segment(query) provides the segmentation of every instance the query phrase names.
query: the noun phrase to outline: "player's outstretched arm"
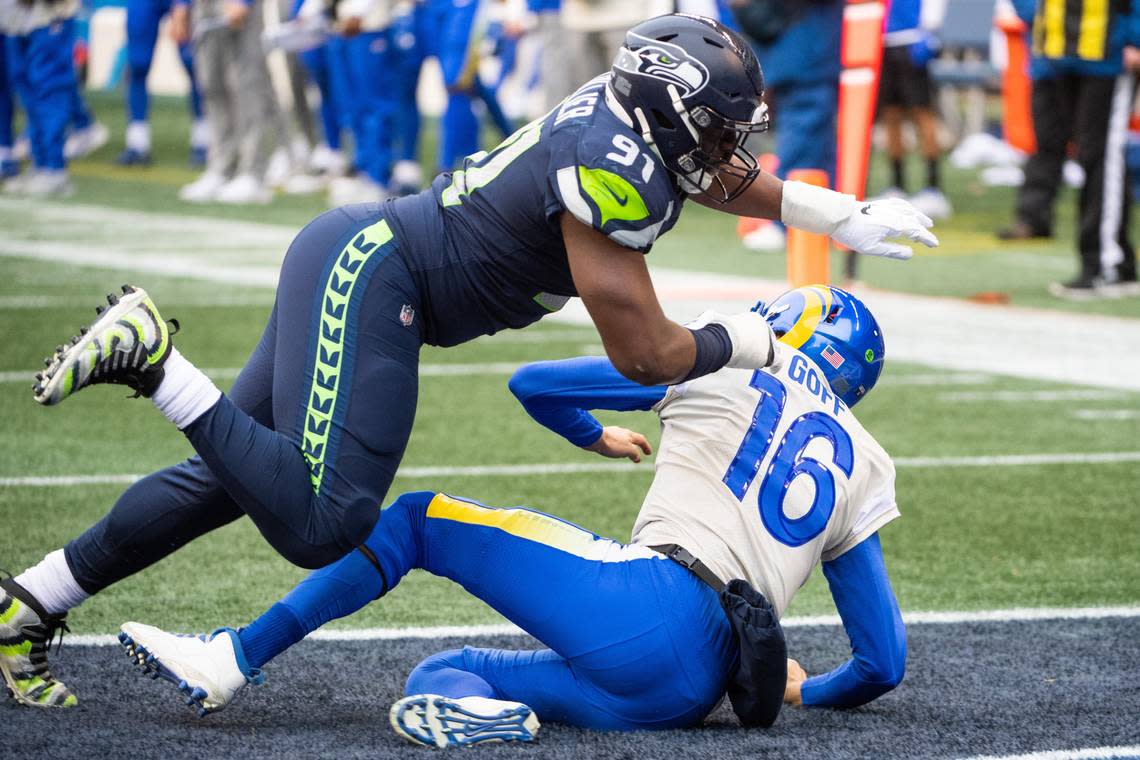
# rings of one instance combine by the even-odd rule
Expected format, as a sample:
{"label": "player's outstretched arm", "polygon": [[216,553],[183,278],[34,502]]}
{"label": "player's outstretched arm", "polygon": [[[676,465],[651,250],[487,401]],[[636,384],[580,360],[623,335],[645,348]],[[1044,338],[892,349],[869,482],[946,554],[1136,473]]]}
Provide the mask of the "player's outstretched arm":
{"label": "player's outstretched arm", "polygon": [[873,201],[859,201],[853,196],[795,181],[784,182],[767,173],[761,173],[745,192],[728,204],[721,204],[704,196],[694,196],[695,200],[711,208],[742,216],[777,219],[789,226],[810,232],[828,235],[840,243],[860,253],[908,260],[914,253],[908,244],[887,241],[898,239],[918,242],[928,247],[938,246],[938,240],[930,231],[933,221],[902,198]]}
{"label": "player's outstretched arm", "polygon": [[620,411],[649,410],[666,395],[667,386],[643,386],[622,376],[607,358],[601,357],[581,357],[574,359],[531,363],[516,370],[509,382],[509,388],[533,419],[577,446],[614,458],[628,457],[639,462],[641,453],[648,454],[652,451],[645,437],[617,426],[603,427],[589,411],[603,409]]}
{"label": "player's outstretched arm", "polygon": [[831,672],[804,680],[800,689],[803,704],[809,706],[849,708],[867,703],[891,690],[902,681],[905,670],[906,650],[905,627],[886,570],[877,532],[835,559],[823,563],[823,571],[851,644],[853,655],[851,660]]}
{"label": "player's outstretched arm", "polygon": [[768,324],[761,315],[751,312],[727,316],[718,315],[698,329],[689,329],[667,318],[658,300],[642,253],[624,246],[579,221],[567,212],[560,219],[569,265],[576,289],[590,314],[612,364],[623,376],[643,385],[671,384],[708,374],[725,366],[758,369],[769,365],[773,361],[775,339]]}

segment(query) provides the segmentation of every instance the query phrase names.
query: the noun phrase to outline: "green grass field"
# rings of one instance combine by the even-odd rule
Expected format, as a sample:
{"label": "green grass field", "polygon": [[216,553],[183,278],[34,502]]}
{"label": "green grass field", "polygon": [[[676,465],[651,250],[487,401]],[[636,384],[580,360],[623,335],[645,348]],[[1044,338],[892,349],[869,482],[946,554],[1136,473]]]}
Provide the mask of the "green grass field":
{"label": "green grass field", "polygon": [[[1140,603],[1140,467],[1134,462],[950,466],[913,459],[1134,451],[1140,438],[1140,393],[1101,391],[977,372],[964,375],[895,361],[858,413],[861,420],[899,461],[897,492],[903,517],[882,532],[888,565],[904,610],[949,610],[1041,606],[1130,605]],[[68,238],[76,249],[131,238],[131,229],[41,229],[16,205],[0,205],[0,229],[27,244],[30,254],[0,256],[0,374],[0,415],[5,433],[0,445],[0,565],[17,572],[84,529],[110,507],[123,485],[29,486],[5,482],[21,477],[146,473],[189,455],[191,447],[145,400],[126,401],[121,389],[95,388],[58,408],[42,409],[32,402],[28,378],[49,351],[88,320],[102,295],[128,279],[146,285],[163,309],[183,323],[178,345],[198,366],[225,370],[240,367],[259,336],[271,306],[272,290],[156,274],[137,277],[122,269],[45,261],[31,255],[36,241]],[[128,618],[183,630],[245,622],[284,592],[303,574],[275,555],[245,520],[190,545],[157,566],[108,590],[76,610],[69,621],[76,632],[108,633]],[[938,229],[944,247],[906,264],[865,260],[862,276],[876,287],[951,297],[993,290],[1009,293],[1014,304],[1102,313],[1140,321],[1140,300],[1103,301],[1078,308],[1045,295],[1046,282],[1071,273],[1071,197],[1065,193],[1059,241],[1012,248],[998,245],[988,233],[1006,221],[1013,194],[980,187],[969,174],[948,172],[958,216]],[[507,392],[505,372],[424,376],[416,426],[404,465],[410,467],[599,461],[534,425]],[[322,208],[320,198],[282,199],[265,209],[187,208],[174,200],[178,185],[194,177],[183,165],[184,118],[177,102],[161,101],[156,109],[157,165],[142,171],[110,167],[117,143],[75,166],[79,191],[71,203],[138,211],[244,219],[299,227]],[[527,504],[620,539],[626,538],[651,475],[651,463],[641,470],[562,475],[398,477],[391,494],[414,489],[444,490],[498,505]],[[745,253],[735,241],[732,221],[695,207],[650,256],[655,265],[770,277],[782,274],[783,258]],[[389,597],[338,625],[354,627],[495,623],[496,615],[449,583],[416,573]],[[598,338],[589,328],[558,324],[480,340],[454,349],[424,351],[426,365],[516,363],[598,352]],[[831,613],[833,609],[819,574],[793,602],[792,615]],[[211,240],[182,236],[173,228],[165,238],[148,241],[159,258],[165,251],[210,253]],[[118,100],[98,95],[93,105],[122,139]],[[656,419],[645,414],[624,417],[623,424],[656,435]],[[227,388],[233,374],[221,371],[218,383]]]}

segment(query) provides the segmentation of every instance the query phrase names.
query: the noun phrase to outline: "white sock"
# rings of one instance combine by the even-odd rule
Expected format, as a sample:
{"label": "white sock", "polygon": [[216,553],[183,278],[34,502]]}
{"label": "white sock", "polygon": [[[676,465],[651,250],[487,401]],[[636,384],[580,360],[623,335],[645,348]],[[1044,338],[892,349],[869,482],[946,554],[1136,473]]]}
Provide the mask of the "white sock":
{"label": "white sock", "polygon": [[217,403],[222,393],[205,374],[181,355],[177,348],[173,348],[164,365],[165,376],[153,395],[152,400],[161,413],[181,430],[188,426]]}
{"label": "white sock", "polygon": [[195,148],[208,148],[211,142],[211,132],[209,123],[204,117],[193,121],[191,125],[190,134],[190,145]]}
{"label": "white sock", "polygon": [[144,121],[133,121],[127,124],[125,141],[126,147],[141,153],[149,153],[151,150],[151,136],[149,124]]}
{"label": "white sock", "polygon": [[42,561],[14,578],[16,582],[30,593],[45,609],[50,614],[62,614],[86,600],[90,595],[81,588],[75,579],[66,561],[63,549],[59,549],[46,555]]}

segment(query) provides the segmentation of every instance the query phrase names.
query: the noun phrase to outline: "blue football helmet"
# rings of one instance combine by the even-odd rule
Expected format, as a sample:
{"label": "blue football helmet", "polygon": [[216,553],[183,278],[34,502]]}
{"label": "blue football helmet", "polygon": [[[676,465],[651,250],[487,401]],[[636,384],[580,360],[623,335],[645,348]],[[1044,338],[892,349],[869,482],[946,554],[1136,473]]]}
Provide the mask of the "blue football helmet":
{"label": "blue football helmet", "polygon": [[711,18],[684,14],[671,14],[647,20],[629,30],[614,62],[606,96],[609,108],[653,146],[686,193],[704,195],[725,204],[744,192],[760,173],[757,157],[747,144],[750,136],[768,129],[767,108],[763,101],[764,83],[760,66],[750,45],[739,35]]}
{"label": "blue football helmet", "polygon": [[836,395],[849,407],[853,406],[874,387],[882,370],[885,353],[885,345],[881,330],[874,316],[860,299],[841,289],[825,285],[812,285],[788,291],[767,306],[763,313],[779,340],[807,355],[822,371]]}

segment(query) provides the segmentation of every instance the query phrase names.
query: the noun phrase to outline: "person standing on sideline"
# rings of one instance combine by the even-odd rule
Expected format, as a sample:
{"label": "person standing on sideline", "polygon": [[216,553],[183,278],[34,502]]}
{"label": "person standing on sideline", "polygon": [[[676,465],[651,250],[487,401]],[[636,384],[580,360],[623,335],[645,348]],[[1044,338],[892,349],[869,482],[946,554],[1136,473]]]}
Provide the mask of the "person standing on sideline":
{"label": "person standing on sideline", "polygon": [[891,166],[892,185],[885,194],[905,196],[907,191],[905,171],[906,149],[903,134],[903,120],[909,118],[915,126],[922,155],[927,166],[924,188],[909,199],[915,206],[933,219],[947,219],[952,213],[951,204],[942,191],[940,178],[941,150],[938,139],[938,119],[933,104],[933,88],[928,71],[928,63],[937,53],[939,45],[931,29],[934,20],[926,10],[930,0],[892,0],[883,41],[884,48],[879,91],[879,116],[886,129],[888,155]]}
{"label": "person standing on sideline", "polygon": [[[785,179],[790,171],[797,169],[823,169],[834,182],[842,20],[844,0],[794,1],[774,3],[783,9],[782,14],[768,13],[771,4],[745,0],[733,0],[732,6],[743,32],[750,37],[764,73],[769,104],[774,110],[775,151],[778,160],[777,177]],[[782,251],[785,243],[785,228],[780,222],[762,226],[744,240],[746,247],[761,251]]]}
{"label": "person standing on sideline", "polygon": [[[149,94],[147,90],[147,80],[158,36],[160,22],[171,10],[171,0],[127,0],[127,95],[126,99],[127,123],[124,149],[115,162],[123,166],[145,166],[151,163],[151,135],[149,121]],[[192,166],[205,166],[210,136],[209,128],[203,114],[201,99],[193,69],[191,46],[188,41],[178,45],[179,55],[190,81],[189,104],[191,119],[189,160]]]}
{"label": "person standing on sideline", "polygon": [[171,19],[172,33],[177,43],[186,44],[193,37],[195,70],[212,136],[205,173],[197,180],[181,189],[179,199],[193,203],[216,202],[236,204],[268,203],[272,195],[264,183],[274,126],[278,123],[278,104],[273,92],[262,44],[264,10],[262,0],[176,0]]}
{"label": "person standing on sideline", "polygon": [[1033,56],[1031,71],[1033,82],[1032,107],[1038,151],[1026,167],[1026,176],[1018,197],[1019,216],[1024,209],[1052,205],[1052,199],[1034,199],[1033,194],[1059,178],[1070,139],[1077,145],[1077,160],[1087,176],[1078,201],[1078,240],[1079,272],[1070,281],[1050,284],[1049,291],[1057,297],[1080,301],[1100,296],[1140,295],[1134,248],[1129,237],[1130,190],[1126,181],[1125,154],[1128,120],[1136,89],[1136,72],[1140,70],[1140,3],[1133,2],[1130,8],[1116,3],[1089,3],[1076,0],[1016,0],[1018,11],[1024,20],[1032,19]]}

